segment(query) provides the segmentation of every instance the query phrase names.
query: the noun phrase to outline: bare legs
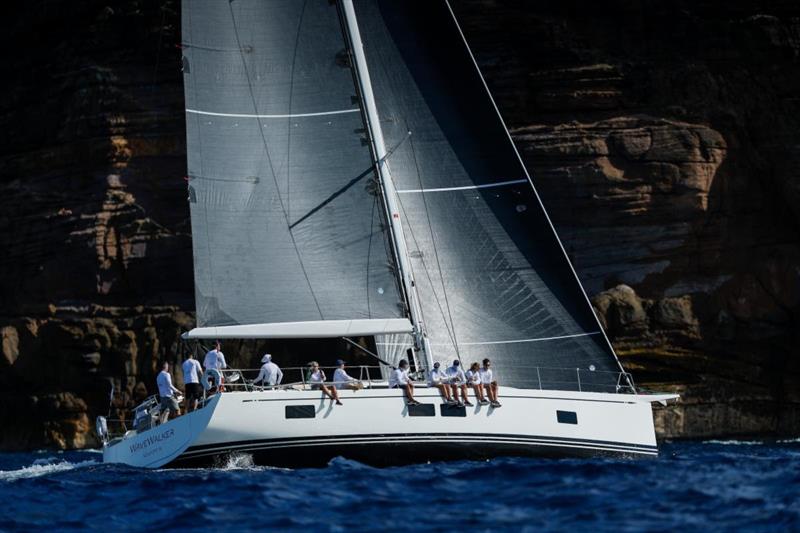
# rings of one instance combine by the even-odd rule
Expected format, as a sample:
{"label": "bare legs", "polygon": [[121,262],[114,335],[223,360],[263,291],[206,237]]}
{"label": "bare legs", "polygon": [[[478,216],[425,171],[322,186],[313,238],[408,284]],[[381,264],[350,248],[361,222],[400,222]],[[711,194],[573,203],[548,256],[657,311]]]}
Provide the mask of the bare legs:
{"label": "bare legs", "polygon": [[320,384],[320,388],[324,394],[326,394],[330,399],[335,401],[337,405],[343,405],[339,399],[337,389],[334,387],[329,387],[324,384]]}
{"label": "bare legs", "polygon": [[[466,384],[451,384],[453,398],[456,402],[465,404],[466,405],[471,405],[468,399],[467,387]],[[461,401],[459,401],[459,389],[461,392]]]}
{"label": "bare legs", "polygon": [[440,394],[448,403],[452,401],[452,397],[448,385],[440,383],[436,383],[435,386],[439,390]]}

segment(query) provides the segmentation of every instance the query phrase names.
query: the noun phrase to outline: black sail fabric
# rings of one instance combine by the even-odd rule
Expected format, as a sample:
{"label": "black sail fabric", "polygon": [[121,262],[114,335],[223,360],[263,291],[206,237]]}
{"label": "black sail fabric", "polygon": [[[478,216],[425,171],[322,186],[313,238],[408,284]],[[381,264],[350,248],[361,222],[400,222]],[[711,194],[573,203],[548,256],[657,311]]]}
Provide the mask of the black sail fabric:
{"label": "black sail fabric", "polygon": [[340,319],[403,317],[398,287],[390,256],[382,205],[374,186],[374,169],[347,54],[337,6],[326,0],[183,0],[182,18],[190,206],[194,249],[196,300],[198,326],[209,326]]}
{"label": "black sail fabric", "polygon": [[431,342],[433,358],[447,364],[458,356],[464,365],[490,357],[503,384],[515,386],[606,391],[615,391],[620,367],[599,326],[492,103],[447,4],[443,1],[415,2],[356,0],[356,9],[386,144],[394,150],[388,161],[401,204],[401,216],[427,334]]}

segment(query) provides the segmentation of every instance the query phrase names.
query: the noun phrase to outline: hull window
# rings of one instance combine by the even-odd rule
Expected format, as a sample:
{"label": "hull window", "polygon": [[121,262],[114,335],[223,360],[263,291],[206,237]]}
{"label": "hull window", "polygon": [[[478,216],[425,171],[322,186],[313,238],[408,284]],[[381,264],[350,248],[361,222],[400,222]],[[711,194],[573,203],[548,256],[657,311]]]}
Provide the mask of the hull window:
{"label": "hull window", "polygon": [[290,405],[285,407],[285,419],[311,418],[315,418],[316,411],[314,405]]}
{"label": "hull window", "polygon": [[432,404],[423,404],[419,405],[412,405],[408,406],[408,412],[409,416],[426,416],[431,417],[435,416],[435,406]]}
{"label": "hull window", "polygon": [[563,411],[557,410],[556,415],[557,413],[557,420],[559,423],[570,424],[578,424],[577,417],[577,413],[570,411]]}
{"label": "hull window", "polygon": [[444,405],[440,405],[441,412],[441,416],[448,417],[452,416],[453,417],[466,417],[466,407],[455,407]]}

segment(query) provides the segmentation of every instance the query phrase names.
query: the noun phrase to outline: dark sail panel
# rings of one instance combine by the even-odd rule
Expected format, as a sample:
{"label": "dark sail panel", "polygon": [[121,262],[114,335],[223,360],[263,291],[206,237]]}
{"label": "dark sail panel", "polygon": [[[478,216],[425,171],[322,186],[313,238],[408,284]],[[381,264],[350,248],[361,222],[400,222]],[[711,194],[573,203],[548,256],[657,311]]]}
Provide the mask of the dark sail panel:
{"label": "dark sail panel", "polygon": [[[448,360],[458,356],[466,364],[489,356],[496,363],[504,384],[561,389],[577,388],[578,373],[584,390],[614,390],[619,366],[601,330],[493,106],[446,3],[357,0],[356,8],[386,144],[395,149],[388,162],[399,194],[406,241],[423,310],[423,319],[435,359]],[[567,372],[546,370],[542,368],[568,368]]]}
{"label": "dark sail panel", "polygon": [[198,326],[363,318],[392,318],[402,316],[397,282],[393,272],[380,199],[375,190],[372,157],[364,139],[364,127],[336,5],[326,0],[183,0],[183,37],[188,161]]}

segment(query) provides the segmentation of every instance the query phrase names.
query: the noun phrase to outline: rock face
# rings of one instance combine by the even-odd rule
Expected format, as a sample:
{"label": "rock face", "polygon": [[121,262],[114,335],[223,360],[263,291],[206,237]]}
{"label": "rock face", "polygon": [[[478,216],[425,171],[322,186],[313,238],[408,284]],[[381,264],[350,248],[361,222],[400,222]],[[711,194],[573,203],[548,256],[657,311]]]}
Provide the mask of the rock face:
{"label": "rock face", "polygon": [[[793,3],[683,1],[607,0],[601,2],[450,0],[508,126],[578,272],[617,351],[641,386],[681,392],[682,403],[656,411],[657,428],[663,436],[800,433],[800,269],[800,39],[800,9]],[[185,162],[183,103],[180,69],[179,2],[138,0],[118,5],[92,0],[76,4],[60,0],[7,16],[2,49],[7,76],[0,105],[0,241],[6,253],[0,256],[0,319],[1,449],[93,445],[92,419],[108,411],[111,386],[115,413],[151,391],[158,360],[175,357],[179,331],[192,326],[193,292]]]}

